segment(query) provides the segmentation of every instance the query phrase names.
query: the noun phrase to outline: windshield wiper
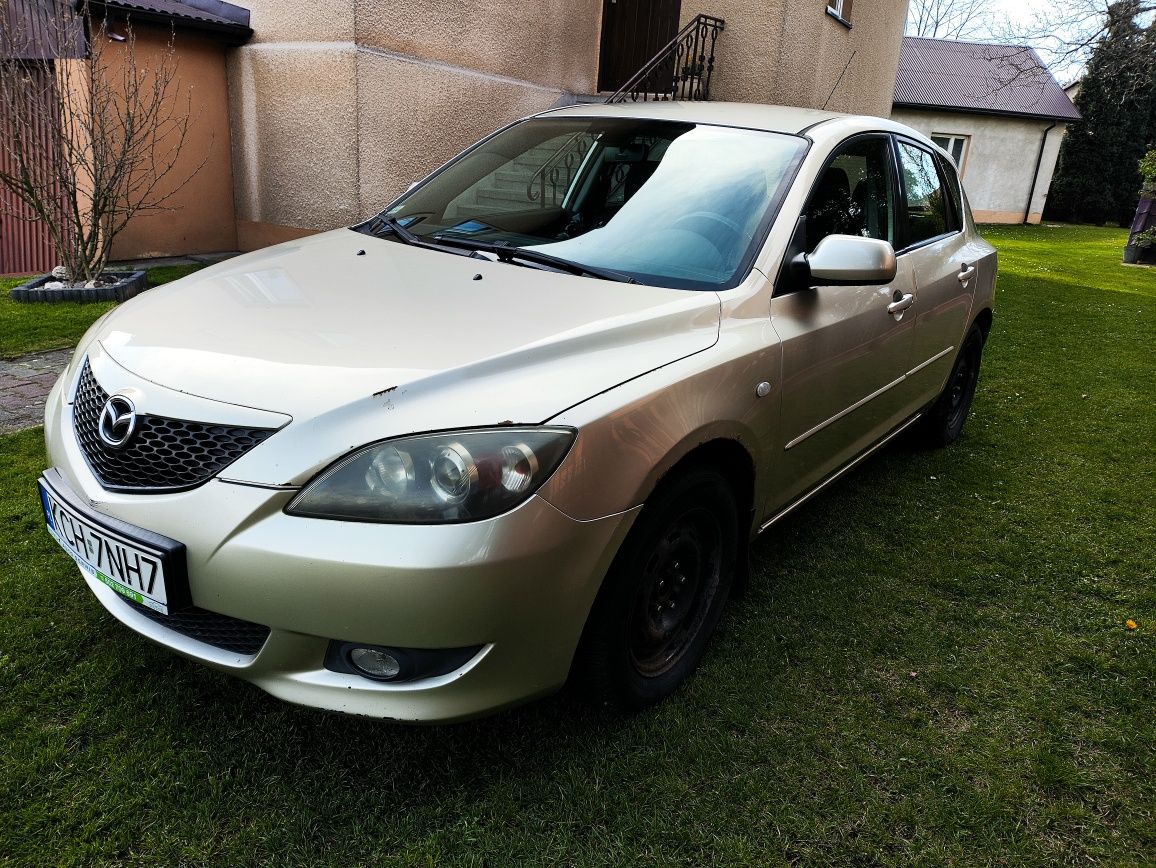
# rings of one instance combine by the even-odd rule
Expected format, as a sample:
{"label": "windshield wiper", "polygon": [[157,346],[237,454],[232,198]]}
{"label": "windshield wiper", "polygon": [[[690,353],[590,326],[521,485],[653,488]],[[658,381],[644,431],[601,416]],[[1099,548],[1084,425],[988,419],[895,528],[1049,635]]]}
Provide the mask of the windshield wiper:
{"label": "windshield wiper", "polygon": [[501,262],[510,263],[519,260],[531,262],[573,274],[590,276],[611,281],[638,284],[637,280],[629,275],[613,270],[583,264],[530,249],[511,245],[507,242],[489,242],[466,238],[444,233],[431,236],[433,240],[445,246],[457,247],[465,250],[486,252],[492,254]]}
{"label": "windshield wiper", "polygon": [[365,232],[376,237],[380,237],[385,233],[389,233],[404,244],[466,257],[477,257],[477,252],[467,249],[463,250],[460,245],[449,245],[442,243],[434,243],[439,239],[435,235],[432,241],[419,236],[411,231],[395,217],[379,214],[361,225],[354,227],[355,231]]}
{"label": "windshield wiper", "polygon": [[371,234],[378,235],[385,231],[389,231],[405,244],[413,246],[426,246],[425,242],[392,216],[379,214],[371,219],[366,227]]}

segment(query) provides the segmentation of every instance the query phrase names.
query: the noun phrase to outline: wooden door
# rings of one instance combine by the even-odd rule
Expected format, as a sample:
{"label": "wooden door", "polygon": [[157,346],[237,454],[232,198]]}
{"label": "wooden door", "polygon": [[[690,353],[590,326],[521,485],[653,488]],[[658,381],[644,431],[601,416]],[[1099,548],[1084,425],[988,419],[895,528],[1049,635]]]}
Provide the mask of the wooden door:
{"label": "wooden door", "polygon": [[637,72],[671,40],[678,31],[681,0],[604,0],[598,87],[600,91],[615,91]]}

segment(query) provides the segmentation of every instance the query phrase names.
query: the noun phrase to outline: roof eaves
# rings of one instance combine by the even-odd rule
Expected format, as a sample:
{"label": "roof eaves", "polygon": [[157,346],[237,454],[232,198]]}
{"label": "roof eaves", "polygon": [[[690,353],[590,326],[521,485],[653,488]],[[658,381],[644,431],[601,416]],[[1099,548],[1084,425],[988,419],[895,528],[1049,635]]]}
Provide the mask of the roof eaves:
{"label": "roof eaves", "polygon": [[123,15],[133,21],[180,28],[214,35],[227,45],[234,46],[247,42],[254,34],[248,24],[250,11],[234,5],[210,0],[164,0],[158,3],[141,0],[90,0],[90,6]]}
{"label": "roof eaves", "polygon": [[918,41],[963,46],[980,46],[988,48],[1012,48],[1018,51],[1033,51],[1032,47],[1025,45],[1017,45],[1010,43],[1001,43],[980,41],[976,40],[948,39],[932,37],[905,35],[902,40]]}
{"label": "roof eaves", "polygon": [[974,115],[1008,117],[1027,119],[1062,121],[1068,123],[1076,123],[1083,119],[1077,108],[1075,116],[1043,112],[1026,112],[975,107],[965,107],[954,105],[914,102],[894,101],[892,107],[913,110],[936,111]]}

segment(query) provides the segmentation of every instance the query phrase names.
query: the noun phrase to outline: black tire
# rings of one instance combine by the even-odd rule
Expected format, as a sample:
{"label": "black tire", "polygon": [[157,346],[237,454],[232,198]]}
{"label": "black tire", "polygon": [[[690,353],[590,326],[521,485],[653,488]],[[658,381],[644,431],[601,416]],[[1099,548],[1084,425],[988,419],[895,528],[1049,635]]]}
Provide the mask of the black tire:
{"label": "black tire", "polygon": [[959,439],[970,410],[979,376],[984,338],[982,330],[977,326],[972,326],[958,355],[944,390],[925,415],[922,428],[923,440],[929,445],[935,447],[946,447]]}
{"label": "black tire", "polygon": [[739,522],[734,496],[725,478],[713,469],[695,467],[666,482],[651,496],[615,559],[589,616],[574,664],[575,685],[589,702],[621,711],[634,711],[656,704],[671,694],[690,676],[699,663],[726,604],[732,584],[739,545]]}

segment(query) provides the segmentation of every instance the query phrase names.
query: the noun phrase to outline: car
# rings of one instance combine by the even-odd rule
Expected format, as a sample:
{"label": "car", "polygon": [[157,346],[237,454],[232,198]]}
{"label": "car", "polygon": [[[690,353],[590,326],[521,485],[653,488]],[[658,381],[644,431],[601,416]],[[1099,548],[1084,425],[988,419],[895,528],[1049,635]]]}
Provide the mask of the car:
{"label": "car", "polygon": [[749,542],[908,427],[937,446],[958,440],[971,404],[992,316],[997,254],[978,233],[951,158],[920,133],[885,119],[758,105],[664,102],[558,108],[508,125],[445,164],[368,221],[227,260],[125,303],[91,326],[47,400],[44,432],[51,464],[38,481],[48,531],[77,564],[90,591],[117,620],[159,644],[302,705],[400,721],[441,722],[470,718],[554,692],[568,682],[591,701],[628,712],[653,705],[679,689],[699,663],[732,591],[746,580]]}

